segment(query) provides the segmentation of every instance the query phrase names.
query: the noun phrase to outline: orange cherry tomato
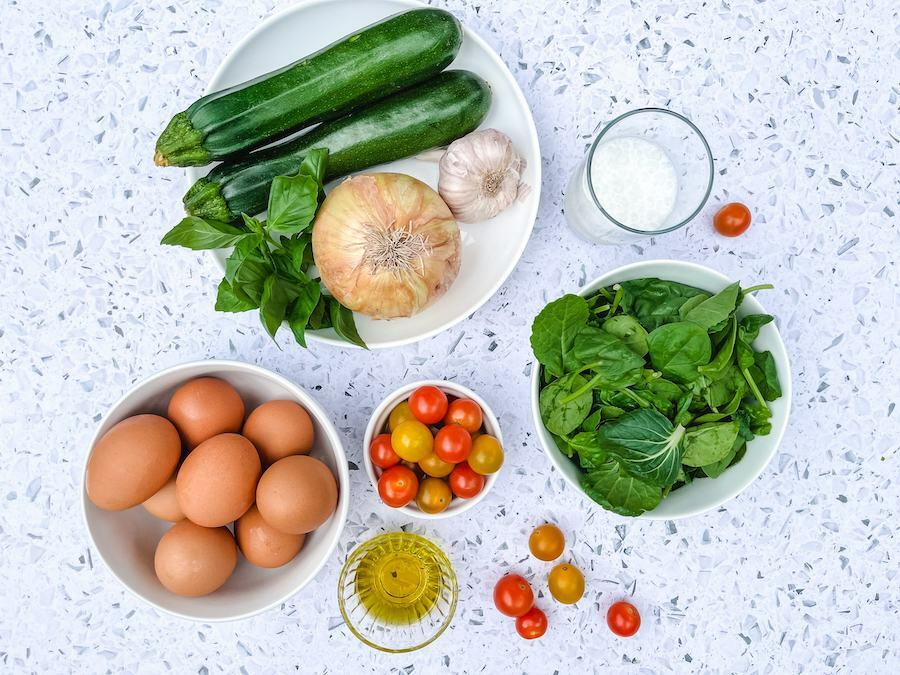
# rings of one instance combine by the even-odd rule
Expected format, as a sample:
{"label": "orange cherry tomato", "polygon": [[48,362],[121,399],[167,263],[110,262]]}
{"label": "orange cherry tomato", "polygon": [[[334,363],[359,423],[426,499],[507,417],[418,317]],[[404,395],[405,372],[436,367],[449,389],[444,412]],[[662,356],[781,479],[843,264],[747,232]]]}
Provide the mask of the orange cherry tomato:
{"label": "orange cherry tomato", "polygon": [[460,498],[467,499],[475,497],[483,489],[485,482],[485,478],[471,469],[467,463],[462,463],[457,465],[448,477],[448,483],[454,495]]}
{"label": "orange cherry tomato", "polygon": [[437,387],[428,385],[420,387],[411,393],[409,400],[410,410],[417,420],[427,425],[433,425],[443,420],[448,410],[448,400],[446,394]]}
{"label": "orange cherry tomato", "polygon": [[576,567],[564,562],[553,567],[549,575],[548,584],[551,595],[559,602],[565,604],[573,604],[579,601],[584,594],[585,584],[583,573]]}
{"label": "orange cherry tomato", "polygon": [[512,617],[520,617],[524,615],[534,606],[534,596],[530,584],[522,576],[514,574],[507,574],[496,583],[493,595],[495,605],[502,614]]}
{"label": "orange cherry tomato", "polygon": [[415,419],[410,409],[408,401],[404,401],[394,407],[389,416],[388,426],[390,431],[393,432],[399,424],[405,421]]}
{"label": "orange cherry tomato", "polygon": [[391,443],[391,434],[382,434],[375,437],[370,445],[369,451],[371,460],[374,465],[380,468],[386,469],[399,463],[401,459],[393,449]]}
{"label": "orange cherry tomato", "polygon": [[520,636],[528,640],[539,638],[544,635],[547,629],[548,625],[546,614],[541,610],[536,607],[532,607],[528,612],[516,619],[516,629]]}
{"label": "orange cherry tomato", "polygon": [[418,491],[419,485],[418,479],[412,470],[404,466],[396,465],[384,471],[378,481],[378,492],[383,502],[389,506],[396,508],[404,506],[414,499]]}
{"label": "orange cherry tomato", "polygon": [[613,604],[609,609],[607,613],[607,622],[610,629],[613,633],[621,637],[631,637],[637,632],[641,624],[641,618],[637,609],[630,603],[624,601],[620,601]]}
{"label": "orange cherry tomato", "polygon": [[562,553],[564,549],[565,541],[564,535],[558,527],[550,523],[546,523],[539,526],[533,530],[529,538],[529,548],[532,554],[537,558],[543,561],[550,561],[559,557]]}
{"label": "orange cherry tomato", "polygon": [[482,426],[483,420],[482,412],[479,406],[475,401],[465,398],[461,398],[455,400],[450,403],[446,414],[444,418],[444,423],[448,425],[453,424],[457,424],[461,426],[471,433],[478,432]]}
{"label": "orange cherry tomato", "polygon": [[443,427],[438,431],[434,438],[433,451],[439,458],[448,463],[457,464],[466,460],[472,450],[472,442],[470,433],[462,427],[456,424],[452,424]]}
{"label": "orange cherry tomato", "polygon": [[443,461],[433,452],[421,459],[418,463],[419,468],[426,474],[433,477],[442,478],[448,476],[453,470],[456,465]]}
{"label": "orange cherry tomato", "polygon": [[724,236],[731,237],[736,237],[744,233],[749,227],[751,223],[751,214],[748,208],[743,203],[728,203],[720,209],[714,216],[714,226],[717,231]]}
{"label": "orange cherry tomato", "polygon": [[445,481],[439,478],[430,477],[423,480],[419,487],[416,498],[416,503],[423,512],[431,514],[440,513],[448,507],[452,499],[452,495],[449,487]]}
{"label": "orange cherry tomato", "polygon": [[487,475],[495,473],[501,468],[504,460],[504,456],[502,448],[498,440],[493,436],[486,434],[480,434],[476,437],[472,438],[472,448],[467,460],[472,469],[483,475]]}
{"label": "orange cherry tomato", "polygon": [[415,463],[432,452],[434,440],[430,429],[418,420],[412,419],[400,423],[391,434],[391,441],[394,451],[404,460]]}

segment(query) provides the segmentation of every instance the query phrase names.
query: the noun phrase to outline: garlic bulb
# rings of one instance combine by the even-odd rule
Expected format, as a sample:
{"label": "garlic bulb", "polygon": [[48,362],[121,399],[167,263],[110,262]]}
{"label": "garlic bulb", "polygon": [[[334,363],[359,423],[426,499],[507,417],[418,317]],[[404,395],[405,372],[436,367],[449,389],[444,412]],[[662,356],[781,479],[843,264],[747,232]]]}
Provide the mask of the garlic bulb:
{"label": "garlic bulb", "polygon": [[313,229],[312,242],[314,258],[323,283],[332,295],[345,307],[376,319],[407,317],[417,313],[446,292],[457,276],[460,268],[461,240],[458,226],[446,204],[432,188],[409,175],[390,173],[373,173],[351,177],[331,191],[317,214]]}
{"label": "garlic bulb", "polygon": [[493,128],[473,132],[451,143],[441,160],[438,191],[457,219],[464,222],[476,222],[492,218],[513,203],[521,190],[527,195],[528,188],[519,182],[526,167],[526,160],[520,156],[508,136]]}

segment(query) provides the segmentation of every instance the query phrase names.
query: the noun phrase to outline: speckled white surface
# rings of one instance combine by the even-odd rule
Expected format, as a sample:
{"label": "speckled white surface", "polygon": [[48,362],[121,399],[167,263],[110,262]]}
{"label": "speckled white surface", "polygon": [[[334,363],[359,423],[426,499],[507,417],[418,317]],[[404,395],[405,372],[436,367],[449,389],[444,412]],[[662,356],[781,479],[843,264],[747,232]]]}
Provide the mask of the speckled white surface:
{"label": "speckled white surface", "polygon": [[[450,0],[448,6],[492,44],[514,71],[533,108],[543,148],[542,207],[531,244],[504,288],[468,321],[432,340],[394,351],[352,355],[328,346],[280,351],[261,333],[256,316],[225,317],[212,311],[217,269],[209,257],[159,247],[158,238],[179,216],[183,174],[152,167],[152,143],[165,121],[195,97],[233,42],[274,9],[271,2],[4,0],[0,6],[0,145],[4,223],[0,231],[0,567],[0,670],[7,672],[465,672],[895,672],[900,658],[898,568],[898,337],[900,14],[890,0],[680,2],[484,2]],[[239,624],[197,625],[159,615],[122,590],[89,549],[77,506],[81,462],[93,425],[128,385],[168,365],[205,357],[239,358],[272,367],[308,388],[332,411],[353,463],[351,516],[337,554],[318,579],[281,608]],[[761,299],[778,319],[795,367],[794,415],[782,448],[764,475],[745,493],[715,513],[675,523],[626,521],[591,506],[563,484],[535,442],[528,411],[529,325],[543,303],[614,265],[655,256],[700,261],[746,282],[772,281],[778,288]],[[380,506],[359,464],[366,418],[381,396],[408,379],[453,378],[479,391],[496,406],[508,441],[507,465],[495,491],[471,514],[420,528],[448,551],[461,578],[460,608],[450,630],[431,647],[411,655],[385,656],[362,647],[340,622],[335,595],[336,576],[349,548],[378,532],[409,524]],[[626,110],[651,103],[685,112],[705,131],[717,160],[717,180],[710,203],[694,226],[639,246],[599,248],[582,243],[565,228],[560,199],[567,178],[601,123]],[[527,531],[544,518],[560,523],[569,536],[568,556],[586,571],[588,595],[573,608],[540,597],[551,627],[538,643],[525,643],[490,604],[490,587],[507,568],[524,572],[542,589],[547,569],[527,556]],[[736,241],[716,237],[707,225],[716,205],[735,198],[752,205],[755,227]],[[602,618],[608,604],[631,597],[645,616],[640,635],[626,642],[611,637]]]}

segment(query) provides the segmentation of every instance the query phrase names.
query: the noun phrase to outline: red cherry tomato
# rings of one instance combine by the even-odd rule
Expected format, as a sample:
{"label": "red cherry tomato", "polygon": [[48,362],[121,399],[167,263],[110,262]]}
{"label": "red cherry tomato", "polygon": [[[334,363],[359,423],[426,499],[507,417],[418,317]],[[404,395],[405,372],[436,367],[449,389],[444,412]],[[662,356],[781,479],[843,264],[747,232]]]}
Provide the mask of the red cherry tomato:
{"label": "red cherry tomato", "polygon": [[470,399],[461,398],[455,400],[450,403],[443,422],[447,425],[454,424],[458,424],[471,433],[479,431],[483,422],[483,417],[481,409],[476,402]]}
{"label": "red cherry tomato", "polygon": [[389,468],[399,463],[401,459],[393,449],[391,443],[391,434],[382,434],[375,437],[372,442],[369,449],[371,461],[375,466],[385,469]]}
{"label": "red cherry tomato", "polygon": [[470,433],[462,427],[456,424],[451,424],[440,429],[434,437],[433,452],[443,461],[454,464],[461,463],[467,459],[472,449],[472,441]]}
{"label": "red cherry tomato", "polygon": [[522,576],[514,574],[507,574],[496,583],[493,595],[495,605],[502,614],[512,617],[520,617],[526,614],[534,605],[534,596],[530,585]]}
{"label": "red cherry tomato", "polygon": [[637,632],[641,624],[641,619],[638,610],[630,603],[624,601],[620,601],[613,604],[609,609],[607,613],[607,622],[610,629],[613,633],[621,637],[631,637]]}
{"label": "red cherry tomato", "polygon": [[751,214],[748,208],[742,203],[729,203],[722,207],[714,216],[714,226],[717,231],[724,236],[732,237],[736,237],[744,233],[749,227],[751,223]]}
{"label": "red cherry tomato", "polygon": [[477,473],[466,463],[462,463],[457,465],[448,477],[448,482],[454,495],[460,498],[467,499],[474,497],[483,489],[485,482],[485,477]]}
{"label": "red cherry tomato", "polygon": [[378,492],[383,502],[389,506],[396,508],[404,506],[414,499],[418,491],[419,483],[417,476],[407,467],[400,465],[396,465],[384,471],[378,481]]}
{"label": "red cherry tomato", "polygon": [[413,391],[409,399],[409,405],[413,415],[422,423],[428,425],[434,425],[444,419],[448,409],[448,400],[446,394],[436,387],[431,385],[420,387]]}
{"label": "red cherry tomato", "polygon": [[519,616],[516,620],[516,629],[520,636],[526,639],[535,639],[544,635],[547,629],[548,623],[547,618],[544,612],[536,607],[532,607],[526,614]]}

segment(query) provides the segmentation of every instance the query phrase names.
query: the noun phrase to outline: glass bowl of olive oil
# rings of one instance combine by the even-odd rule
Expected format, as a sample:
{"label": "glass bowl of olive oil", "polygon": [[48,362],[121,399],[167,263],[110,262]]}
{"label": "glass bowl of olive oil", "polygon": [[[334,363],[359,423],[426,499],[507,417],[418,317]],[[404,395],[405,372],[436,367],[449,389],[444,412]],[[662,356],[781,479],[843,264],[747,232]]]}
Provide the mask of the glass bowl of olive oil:
{"label": "glass bowl of olive oil", "polygon": [[338,586],[339,607],[345,622],[355,636],[369,646],[390,653],[410,652],[428,645],[440,636],[449,625],[456,608],[458,589],[456,576],[446,555],[438,546],[422,536],[405,532],[392,532],[379,535],[357,547],[349,556],[341,571]]}

